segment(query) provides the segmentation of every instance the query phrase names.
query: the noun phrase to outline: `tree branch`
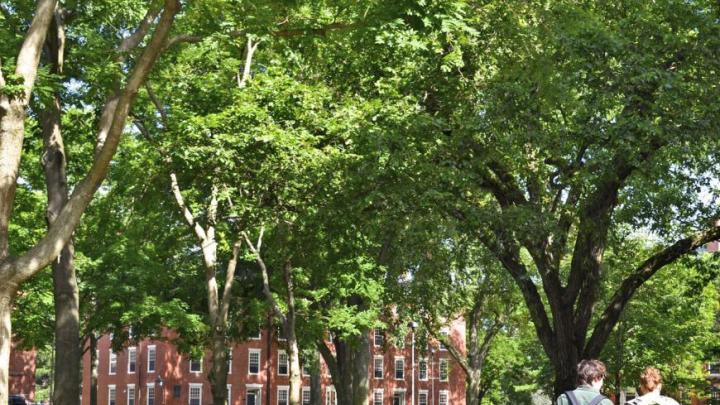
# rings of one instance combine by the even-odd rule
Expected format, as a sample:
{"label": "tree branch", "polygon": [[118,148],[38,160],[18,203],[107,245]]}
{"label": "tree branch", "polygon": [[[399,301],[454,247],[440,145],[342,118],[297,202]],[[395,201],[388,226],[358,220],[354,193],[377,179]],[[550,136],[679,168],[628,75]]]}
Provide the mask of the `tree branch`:
{"label": "tree branch", "polygon": [[14,273],[8,280],[21,283],[54,260],[68,241],[95,192],[105,178],[110,163],[119,143],[131,105],[135,98],[139,88],[146,78],[159,56],[180,5],[178,0],[165,0],[164,11],[150,40],[132,70],[126,85],[120,96],[105,144],[96,156],[89,172],[75,188],[70,198],[47,233],[34,247],[18,258],[6,261],[0,265],[0,274]]}
{"label": "tree branch", "polygon": [[609,303],[596,325],[584,351],[587,356],[598,356],[613,328],[618,321],[625,307],[640,286],[659,270],[665,266],[672,263],[682,256],[712,241],[720,239],[720,225],[716,225],[709,229],[678,241],[656,253],[643,262],[629,277],[625,279]]}
{"label": "tree branch", "polygon": [[232,256],[227,266],[226,275],[221,303],[221,311],[220,318],[225,320],[228,317],[232,287],[237,265],[237,260],[240,252],[242,241],[237,239],[233,245]]}
{"label": "tree branch", "polygon": [[253,42],[251,36],[248,35],[247,40],[246,48],[245,63],[243,69],[242,77],[241,78],[238,71],[238,88],[244,88],[251,76],[251,68],[253,56],[260,42],[260,40],[254,43]]}
{"label": "tree branch", "polygon": [[265,262],[260,253],[264,231],[264,227],[261,228],[257,243],[254,246],[247,233],[243,231],[241,234],[252,252],[255,256],[257,264],[260,267],[263,285],[263,293],[276,316],[284,325],[287,321],[285,314],[282,311],[279,305],[275,299],[270,288],[269,277],[269,273]]}
{"label": "tree branch", "polygon": [[37,72],[43,45],[44,45],[48,29],[54,17],[56,2],[55,0],[39,0],[36,9],[33,19],[24,40],[20,51],[18,55],[15,73],[22,78],[25,90],[22,100],[24,106],[29,100],[37,76]]}
{"label": "tree branch", "polygon": [[185,202],[180,189],[175,172],[170,174],[171,182],[171,188],[177,204],[181,210],[184,218],[189,227],[193,229],[198,239],[202,242],[207,241],[208,236],[204,229],[196,220],[194,215]]}

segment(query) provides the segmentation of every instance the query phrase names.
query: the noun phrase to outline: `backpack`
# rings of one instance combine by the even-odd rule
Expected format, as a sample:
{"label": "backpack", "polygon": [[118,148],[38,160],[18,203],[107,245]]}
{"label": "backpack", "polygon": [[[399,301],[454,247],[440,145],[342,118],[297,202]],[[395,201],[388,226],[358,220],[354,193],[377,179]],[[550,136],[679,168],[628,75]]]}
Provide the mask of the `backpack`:
{"label": "backpack", "polygon": [[[566,396],[569,400],[572,405],[581,405],[575,395],[572,391],[566,391],[565,394]],[[606,397],[601,394],[598,394],[597,396],[590,401],[587,405],[597,405],[605,399],[607,399]]]}

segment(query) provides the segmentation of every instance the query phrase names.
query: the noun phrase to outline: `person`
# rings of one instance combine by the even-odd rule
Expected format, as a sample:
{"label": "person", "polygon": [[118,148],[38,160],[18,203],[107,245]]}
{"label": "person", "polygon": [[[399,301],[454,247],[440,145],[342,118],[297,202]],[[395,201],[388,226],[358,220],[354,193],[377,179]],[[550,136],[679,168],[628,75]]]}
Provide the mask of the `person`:
{"label": "person", "polygon": [[603,383],[606,370],[605,364],[599,360],[592,359],[590,360],[582,360],[577,366],[577,381],[578,387],[574,390],[565,392],[558,397],[556,401],[556,405],[613,405],[611,400],[599,393]]}
{"label": "person", "polygon": [[640,375],[640,391],[642,395],[627,402],[626,405],[650,405],[654,404],[661,405],[679,405],[677,401],[669,397],[664,396],[660,394],[662,387],[662,377],[659,370],[653,367],[646,367]]}

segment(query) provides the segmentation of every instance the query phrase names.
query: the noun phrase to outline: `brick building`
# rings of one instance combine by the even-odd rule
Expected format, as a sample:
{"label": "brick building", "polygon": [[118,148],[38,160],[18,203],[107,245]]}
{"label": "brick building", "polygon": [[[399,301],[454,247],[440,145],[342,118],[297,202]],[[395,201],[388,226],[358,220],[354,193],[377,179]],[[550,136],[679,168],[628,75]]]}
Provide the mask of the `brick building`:
{"label": "brick building", "polygon": [[35,380],[36,352],[33,350],[24,350],[18,349],[13,345],[10,358],[9,367],[9,393],[12,395],[21,395],[30,401],[34,400]]}
{"label": "brick building", "polygon": [[[97,405],[212,405],[210,386],[205,373],[210,369],[209,358],[195,359],[179,354],[173,344],[161,341],[145,340],[131,345],[118,352],[111,351],[110,336],[103,336],[97,344]],[[228,398],[231,405],[288,405],[289,374],[288,358],[281,342],[265,329],[254,338],[234,346],[231,352],[230,369],[227,382]],[[371,336],[372,348],[368,373],[370,384],[368,405],[411,405],[412,385],[412,344],[409,336],[403,348],[387,344],[382,330],[374,330]],[[441,345],[436,343],[422,348],[416,347],[415,378],[415,405],[465,405],[465,388],[464,375]],[[322,362],[321,379],[322,383],[321,400],[324,405],[338,405],[336,393],[326,366]],[[90,357],[87,353],[83,360],[83,382],[82,405],[90,405],[91,370]],[[464,351],[465,322],[457,321],[445,332]],[[310,376],[303,372],[303,403],[310,403]]]}

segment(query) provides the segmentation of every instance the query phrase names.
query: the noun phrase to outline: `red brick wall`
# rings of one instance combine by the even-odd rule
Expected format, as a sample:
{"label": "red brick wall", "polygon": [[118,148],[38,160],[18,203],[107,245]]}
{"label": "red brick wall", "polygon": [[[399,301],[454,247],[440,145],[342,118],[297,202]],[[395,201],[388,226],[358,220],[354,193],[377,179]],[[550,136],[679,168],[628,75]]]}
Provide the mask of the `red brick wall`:
{"label": "red brick wall", "polygon": [[9,393],[12,395],[21,395],[30,400],[34,400],[35,380],[35,367],[36,353],[34,350],[26,351],[13,348],[10,359],[9,378]]}
{"label": "red brick wall", "polygon": [[[110,336],[103,336],[98,343],[98,405],[108,405],[108,387],[113,384],[116,389],[116,405],[127,405],[127,384],[134,384],[136,392],[136,405],[146,405],[147,383],[153,383],[159,375],[163,381],[162,396],[160,388],[156,387],[155,405],[185,405],[189,403],[189,384],[202,384],[202,405],[212,404],[210,385],[206,377],[211,365],[208,357],[203,358],[202,373],[191,373],[189,356],[179,354],[171,343],[145,340],[135,345],[137,352],[137,364],[135,373],[128,373],[128,348],[117,354],[117,372],[113,375],[109,374],[110,346]],[[234,346],[232,356],[232,369],[227,382],[231,387],[230,405],[243,405],[247,388],[251,384],[262,388],[260,405],[277,405],[278,386],[289,386],[288,376],[277,375],[278,362],[277,355],[281,347],[273,340],[269,341],[268,331],[263,331],[259,340],[251,340]],[[411,383],[411,342],[409,336],[405,348],[384,347],[372,347],[372,355],[382,355],[385,360],[385,370],[387,377],[380,380],[373,379],[372,359],[368,374],[370,378],[370,395],[368,401],[371,405],[373,389],[384,388],[384,404],[392,404],[394,389],[406,389],[406,403],[410,405]],[[436,404],[440,390],[449,390],[450,404],[465,405],[464,377],[460,368],[450,360],[449,382],[442,382],[438,380],[418,381],[416,376],[416,391],[427,390],[431,404]],[[83,360],[83,405],[90,405],[90,356],[87,352]],[[249,349],[261,350],[260,374],[248,375]],[[405,380],[395,380],[392,367],[395,356],[403,356],[405,360]],[[464,322],[456,322],[451,330],[450,336],[464,351]],[[155,345],[157,360],[156,371],[147,372],[148,345]],[[429,365],[429,371],[437,379],[439,359],[449,359],[449,352],[436,350],[433,367]],[[327,368],[323,364],[322,403],[325,404],[326,388],[332,384]],[[416,347],[416,361],[423,356],[430,360],[430,353]],[[173,392],[176,385],[180,385],[180,396],[175,399]],[[309,378],[304,376],[303,387],[310,387]],[[271,349],[268,357],[268,343]]]}

